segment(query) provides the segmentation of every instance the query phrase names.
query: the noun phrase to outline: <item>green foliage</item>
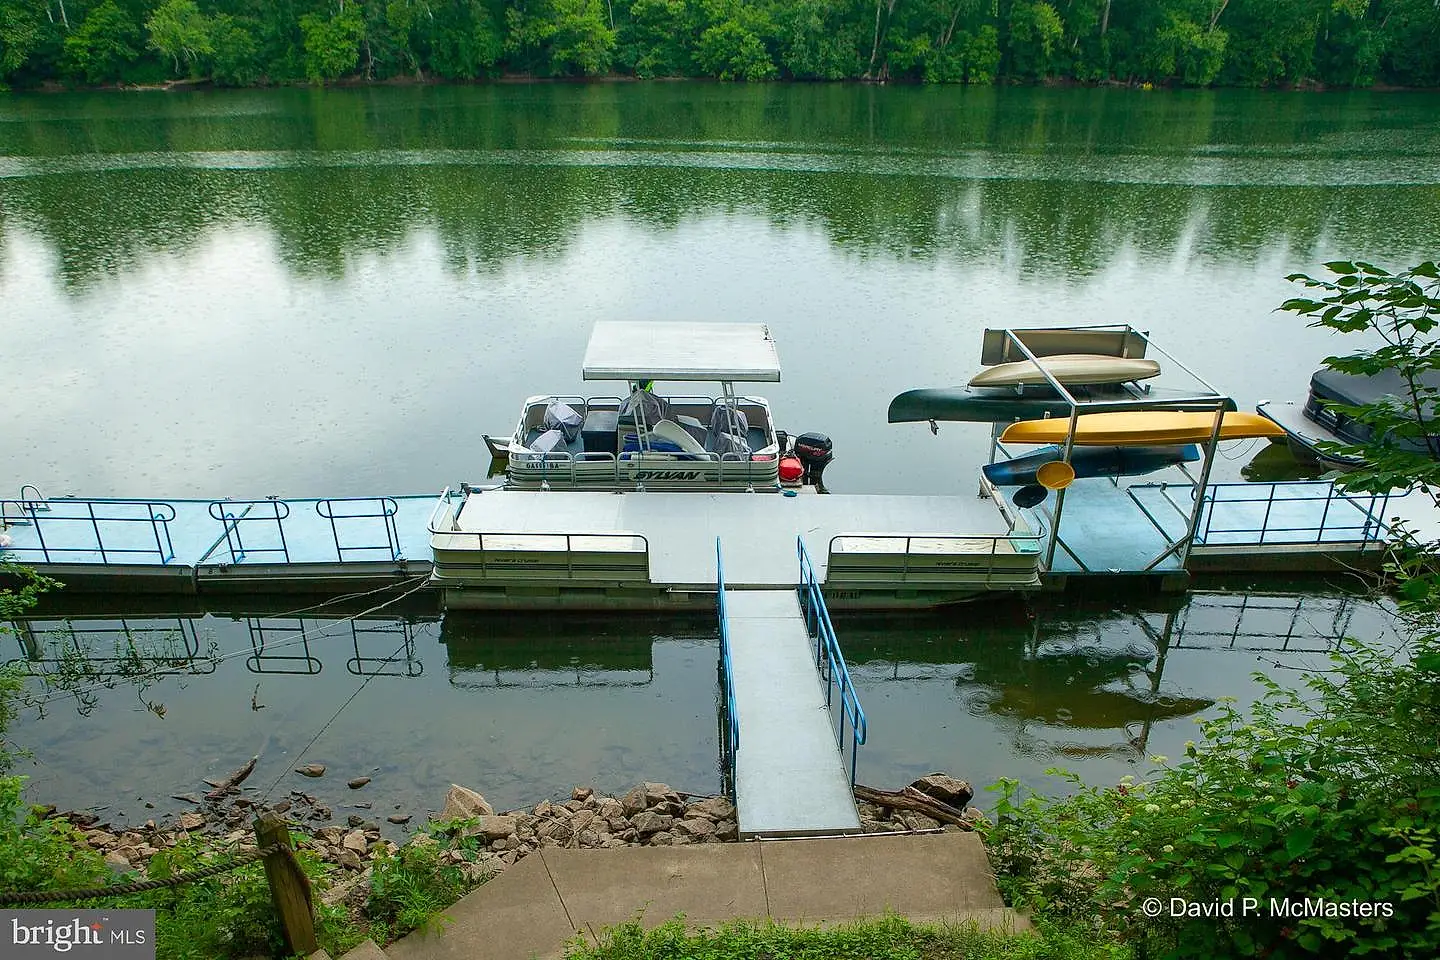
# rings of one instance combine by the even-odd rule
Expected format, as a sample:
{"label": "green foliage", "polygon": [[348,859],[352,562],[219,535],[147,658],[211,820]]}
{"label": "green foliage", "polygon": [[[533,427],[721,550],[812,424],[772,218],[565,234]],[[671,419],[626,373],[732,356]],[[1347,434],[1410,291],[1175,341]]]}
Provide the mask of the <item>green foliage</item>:
{"label": "green foliage", "polygon": [[1012,69],[1017,76],[1034,79],[1046,76],[1056,49],[1063,37],[1064,25],[1055,7],[1044,0],[1018,0],[1012,6],[1008,23],[1009,31],[1008,40]]}
{"label": "green foliage", "polygon": [[1440,338],[1436,334],[1440,321],[1440,266],[1429,260],[1398,274],[1365,262],[1334,261],[1325,265],[1332,277],[1317,279],[1300,273],[1287,278],[1319,293],[1315,296],[1292,298],[1278,308],[1308,318],[1309,325],[1349,334],[1361,334],[1382,345],[1347,355],[1326,358],[1326,366],[1343,373],[1368,376],[1394,370],[1403,385],[1400,393],[1363,406],[1332,405],[1338,414],[1364,424],[1370,433],[1366,442],[1357,446],[1333,445],[1338,451],[1361,456],[1367,465],[1343,477],[1341,481],[1348,489],[1381,493],[1418,483],[1440,505],[1440,386]]}
{"label": "green foliage", "polygon": [[778,70],[763,38],[773,33],[774,27],[764,8],[737,0],[705,0],[705,12],[711,24],[701,32],[694,59],[706,74],[724,80],[766,80],[777,76]]}
{"label": "green foliage", "polygon": [[543,76],[596,76],[608,72],[614,52],[617,34],[608,25],[600,0],[542,0],[537,3],[507,8],[505,50],[517,58],[516,65],[527,72]]}
{"label": "green foliage", "polygon": [[337,79],[355,68],[359,59],[359,46],[365,35],[365,22],[358,7],[353,3],[330,17],[312,13],[299,18],[299,26],[304,39],[305,65],[306,74],[314,83]]}
{"label": "green foliage", "polygon": [[[1359,955],[1427,957],[1440,954],[1440,872],[1434,867],[1440,821],[1440,748],[1433,734],[1440,722],[1440,657],[1433,636],[1417,639],[1413,663],[1398,662],[1393,653],[1357,646],[1333,657],[1333,672],[1307,678],[1308,697],[1256,675],[1266,691],[1247,717],[1227,704],[1216,719],[1201,722],[1202,741],[1188,743],[1181,762],[1152,758],[1162,765],[1151,781],[1106,788],[1087,787],[1071,776],[1076,795],[1056,801],[1022,793],[1014,781],[1001,781],[987,840],[1008,897],[1053,917],[1098,917],[1104,929],[1152,954],[1170,957]],[[1389,903],[1388,916],[1284,916],[1271,903],[1304,901]],[[1147,899],[1236,903],[1234,918],[1147,916],[1140,908]]]}
{"label": "green foliage", "polygon": [[64,41],[65,62],[69,73],[93,84],[121,81],[128,68],[140,58],[143,47],[140,23],[130,16],[129,11],[112,0],[106,0],[88,12],[81,24],[67,35]]}
{"label": "green foliage", "polygon": [[181,75],[228,85],[297,81],[328,82],[353,74],[377,80],[403,76],[464,80],[507,73],[549,77],[593,77],[615,72],[644,77],[705,76],[729,79],[908,80],[936,83],[991,83],[1001,79],[1160,82],[1191,85],[1370,84],[1440,85],[1440,5],[1426,0],[860,0],[252,0],[0,0],[0,84],[30,85],[59,78],[85,83],[143,82]]}
{"label": "green foliage", "polygon": [[194,71],[197,59],[214,54],[212,38],[213,24],[200,11],[194,0],[164,0],[145,23],[150,36],[149,45],[173,61],[175,75],[182,74],[182,60],[187,70]]}
{"label": "green foliage", "polygon": [[1012,937],[982,932],[971,926],[938,926],[914,924],[898,916],[827,927],[792,929],[773,923],[732,922],[716,928],[688,932],[683,917],[675,918],[647,931],[638,919],[606,931],[597,947],[578,939],[568,946],[567,960],[736,960],[740,958],[785,958],[789,960],[830,960],[834,958],[864,958],[868,960],[920,960],[924,958],[952,958],[968,960],[1081,960],[1112,956],[1083,934],[1042,927],[1040,933]]}

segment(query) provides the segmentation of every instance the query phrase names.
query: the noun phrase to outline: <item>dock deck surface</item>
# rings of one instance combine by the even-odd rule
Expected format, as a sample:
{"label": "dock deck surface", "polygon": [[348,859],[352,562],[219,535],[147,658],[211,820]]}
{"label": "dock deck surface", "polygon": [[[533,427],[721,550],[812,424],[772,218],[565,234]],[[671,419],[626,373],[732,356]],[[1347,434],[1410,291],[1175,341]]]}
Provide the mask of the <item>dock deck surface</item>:
{"label": "dock deck surface", "polygon": [[799,836],[858,832],[861,826],[849,779],[825,703],[825,695],[795,591],[779,590],[726,590],[726,606],[740,743],[735,762],[735,780],[739,830],[742,836]]}
{"label": "dock deck surface", "polygon": [[791,587],[797,583],[795,537],[801,535],[819,567],[827,561],[833,536],[856,534],[972,536],[985,541],[983,553],[991,539],[1009,535],[1007,523],[991,501],[968,496],[800,495],[725,493],[601,493],[558,491],[540,492],[490,490],[472,493],[457,519],[460,531],[529,534],[607,534],[627,531],[648,540],[651,581],[662,585],[714,584],[714,544],[717,536],[725,537],[727,580],[734,586]]}

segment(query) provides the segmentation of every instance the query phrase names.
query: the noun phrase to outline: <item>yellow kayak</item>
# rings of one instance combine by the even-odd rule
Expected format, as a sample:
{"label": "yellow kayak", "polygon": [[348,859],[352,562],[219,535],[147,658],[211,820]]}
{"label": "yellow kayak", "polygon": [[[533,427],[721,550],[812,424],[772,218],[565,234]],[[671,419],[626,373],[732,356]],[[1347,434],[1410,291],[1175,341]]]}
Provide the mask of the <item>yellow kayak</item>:
{"label": "yellow kayak", "polygon": [[[1074,444],[1085,446],[1135,446],[1204,443],[1211,439],[1216,415],[1207,412],[1129,411],[1080,415],[1077,419]],[[1069,418],[1061,416],[1047,419],[1018,421],[1009,425],[999,439],[1007,443],[1064,444],[1069,428]],[[1222,440],[1284,437],[1284,431],[1274,422],[1257,414],[1230,412],[1224,414],[1220,434]]]}

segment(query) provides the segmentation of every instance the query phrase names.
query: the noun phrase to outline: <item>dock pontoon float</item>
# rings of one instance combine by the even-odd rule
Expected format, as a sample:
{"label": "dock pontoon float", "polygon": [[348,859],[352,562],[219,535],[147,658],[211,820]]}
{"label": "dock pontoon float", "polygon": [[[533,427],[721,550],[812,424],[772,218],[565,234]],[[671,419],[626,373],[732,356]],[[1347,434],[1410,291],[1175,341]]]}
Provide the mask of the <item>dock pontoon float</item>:
{"label": "dock pontoon float", "polygon": [[[626,396],[533,396],[527,399],[512,435],[485,438],[493,458],[505,461],[505,485],[512,489],[629,489],[770,492],[781,490],[782,480],[808,479],[816,485],[831,456],[829,439],[820,434],[805,434],[793,441],[797,464],[781,467],[791,441],[776,428],[766,399],[735,394],[735,383],[779,382],[780,368],[774,342],[764,324],[722,324],[658,322],[597,322],[583,360],[582,379],[628,382]],[[719,382],[720,396],[682,395],[663,397],[654,391],[655,381]]]}

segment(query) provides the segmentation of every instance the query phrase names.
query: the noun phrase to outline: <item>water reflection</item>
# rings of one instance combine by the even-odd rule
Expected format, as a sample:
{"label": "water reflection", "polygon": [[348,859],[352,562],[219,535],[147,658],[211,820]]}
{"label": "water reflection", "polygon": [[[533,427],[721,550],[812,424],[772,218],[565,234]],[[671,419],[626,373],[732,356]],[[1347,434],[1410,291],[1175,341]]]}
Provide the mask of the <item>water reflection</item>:
{"label": "water reflection", "polygon": [[[46,762],[35,774],[37,792],[69,805],[93,804],[115,795],[165,796],[192,788],[200,770],[260,751],[259,784],[284,777],[316,730],[327,732],[304,757],[344,771],[385,772],[368,791],[408,809],[429,808],[452,782],[476,782],[507,805],[531,802],[589,780],[617,789],[641,779],[662,779],[696,792],[719,789],[715,627],[708,619],[662,621],[553,615],[339,616],[330,610],[286,617],[278,608],[247,614],[109,616],[50,614],[16,622],[13,664],[37,679],[37,694],[51,709],[22,717],[15,734]],[[1046,767],[1064,762],[1093,780],[1117,777],[1155,753],[1175,754],[1220,695],[1249,700],[1260,692],[1248,675],[1256,669],[1285,681],[1318,666],[1346,634],[1379,639],[1392,634],[1385,605],[1334,590],[1281,590],[1250,587],[1117,602],[1069,597],[972,604],[920,617],[838,617],[836,625],[869,720],[870,743],[859,752],[862,782],[893,785],[935,768],[956,771],[978,783],[1012,775],[1039,784]],[[71,779],[83,767],[95,776]]]}

